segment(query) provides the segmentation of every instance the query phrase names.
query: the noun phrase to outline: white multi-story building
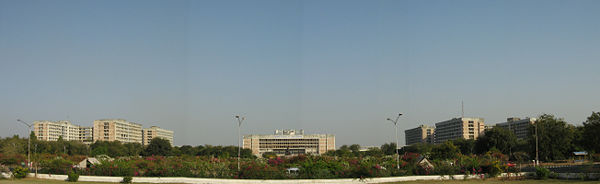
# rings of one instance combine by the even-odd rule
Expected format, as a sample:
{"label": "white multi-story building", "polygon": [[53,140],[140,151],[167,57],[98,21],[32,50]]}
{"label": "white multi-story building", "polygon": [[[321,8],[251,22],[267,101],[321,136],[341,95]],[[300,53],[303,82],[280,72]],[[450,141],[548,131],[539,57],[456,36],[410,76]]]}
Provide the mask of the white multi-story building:
{"label": "white multi-story building", "polygon": [[526,118],[522,119],[514,117],[510,117],[512,118],[507,118],[507,122],[500,123],[496,124],[497,127],[501,127],[512,131],[518,139],[526,139],[529,135],[529,126],[535,123],[536,119],[537,118]]}
{"label": "white multi-story building", "polygon": [[123,143],[138,143],[142,144],[142,125],[124,120],[125,119],[102,119],[100,120],[95,120],[93,128],[93,141],[119,141]]}
{"label": "white multi-story building", "polygon": [[72,124],[68,121],[62,120],[64,121],[47,121],[34,121],[34,133],[38,140],[49,141],[57,141],[61,136],[64,141],[79,141],[90,144],[92,139],[92,134],[91,127],[84,127]]}
{"label": "white multi-story building", "polygon": [[148,145],[154,137],[155,138],[161,138],[169,141],[170,144],[173,145],[173,141],[174,133],[173,131],[160,128],[156,126],[152,126],[151,128],[147,128],[143,129],[143,135],[142,133],[143,139],[143,145]]}
{"label": "white multi-story building", "polygon": [[434,133],[435,129],[436,128],[425,125],[420,125],[419,127],[411,129],[405,130],[405,139],[406,145],[409,145],[417,143],[429,143],[433,144],[434,142]]}
{"label": "white multi-story building", "polygon": [[448,140],[461,139],[461,138],[466,139],[477,139],[481,135],[482,135],[485,129],[484,120],[483,118],[466,118],[456,118],[449,120],[441,122],[435,124],[436,128],[435,129],[435,143],[442,143]]}
{"label": "white multi-story building", "polygon": [[331,150],[335,150],[335,136],[331,134],[313,134],[305,135],[303,130],[276,130],[275,134],[259,135],[245,135],[243,138],[243,148],[252,150],[253,154],[260,157],[263,153],[272,152],[278,155],[287,155],[310,154],[323,154]]}

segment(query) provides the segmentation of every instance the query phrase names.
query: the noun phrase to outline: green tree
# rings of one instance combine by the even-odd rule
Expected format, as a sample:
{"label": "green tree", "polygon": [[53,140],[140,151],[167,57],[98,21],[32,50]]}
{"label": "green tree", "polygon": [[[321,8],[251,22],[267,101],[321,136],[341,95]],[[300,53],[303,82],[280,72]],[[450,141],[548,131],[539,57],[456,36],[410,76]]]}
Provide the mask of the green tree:
{"label": "green tree", "polygon": [[383,156],[383,153],[380,148],[374,147],[373,148],[369,148],[364,154],[366,156],[379,157]]}
{"label": "green tree", "polygon": [[343,145],[338,149],[336,151],[336,156],[346,157],[351,156],[351,151],[349,147],[350,146],[344,145]]}
{"label": "green tree", "polygon": [[540,116],[534,125],[530,126],[529,132],[530,132],[529,142],[532,147],[530,151],[530,155],[535,155],[535,127],[537,126],[538,139],[539,155],[540,160],[545,161],[557,160],[566,159],[572,150],[573,146],[572,146],[574,135],[573,129],[561,118],[556,118],[552,115],[545,114]]}
{"label": "green tree", "polygon": [[426,143],[417,143],[413,144],[400,148],[399,153],[402,154],[407,153],[405,152],[414,153],[418,153],[422,155],[430,155],[431,153],[431,151],[434,146],[434,144]]}
{"label": "green tree", "polygon": [[475,143],[475,151],[480,154],[484,153],[488,151],[493,148],[497,149],[504,154],[509,154],[512,148],[516,146],[517,139],[513,132],[501,127],[495,127],[485,131],[483,135],[479,136]]}
{"label": "green tree", "polygon": [[152,139],[149,144],[144,151],[144,154],[145,156],[156,155],[166,156],[170,154],[172,148],[170,143],[168,140],[160,138],[157,137]]}
{"label": "green tree", "polygon": [[354,156],[360,156],[360,145],[357,144],[353,144],[349,146],[349,150],[351,151]]}
{"label": "green tree", "polygon": [[582,139],[584,147],[588,150],[596,153],[600,153],[600,112],[592,112],[592,113],[583,124]]}
{"label": "green tree", "polygon": [[32,142],[37,141],[37,137],[34,132],[35,131],[31,131],[29,137],[30,138]]}
{"label": "green tree", "polygon": [[442,144],[436,145],[432,148],[431,155],[431,159],[439,159],[444,160],[456,158],[459,155],[460,151],[452,142],[453,141],[447,141]]}
{"label": "green tree", "polygon": [[453,140],[452,143],[457,146],[463,155],[469,155],[474,154],[475,145],[476,141],[472,139],[455,139],[457,140]]}
{"label": "green tree", "polygon": [[397,147],[396,143],[392,142],[390,143],[386,143],[381,146],[381,148],[382,152],[386,155],[392,155],[396,154],[396,150],[395,150]]}
{"label": "green tree", "polygon": [[143,152],[144,148],[140,143],[126,143],[122,146],[126,148],[124,155],[129,156],[139,156]]}

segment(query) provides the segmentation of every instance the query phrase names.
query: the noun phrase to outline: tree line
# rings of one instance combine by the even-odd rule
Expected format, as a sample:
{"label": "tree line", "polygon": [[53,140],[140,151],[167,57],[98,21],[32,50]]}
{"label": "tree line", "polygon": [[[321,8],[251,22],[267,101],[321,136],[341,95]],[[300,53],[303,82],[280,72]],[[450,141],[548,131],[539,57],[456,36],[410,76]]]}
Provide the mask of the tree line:
{"label": "tree line", "polygon": [[[152,139],[150,143],[145,147],[138,143],[122,143],[118,141],[97,141],[89,145],[83,143],[78,141],[66,141],[60,138],[56,141],[45,141],[37,140],[32,131],[30,136],[31,142],[31,151],[32,155],[41,154],[70,155],[85,155],[89,156],[106,155],[112,157],[135,156],[181,156],[185,155],[190,156],[202,156],[225,157],[237,157],[238,151],[238,146],[219,146],[205,145],[191,146],[187,145],[181,146],[171,146],[168,140],[157,138]],[[27,138],[22,138],[17,135],[0,139],[0,154],[8,156],[11,155],[27,154],[28,146],[28,142]],[[248,158],[254,157],[249,149],[241,149],[241,157]]]}

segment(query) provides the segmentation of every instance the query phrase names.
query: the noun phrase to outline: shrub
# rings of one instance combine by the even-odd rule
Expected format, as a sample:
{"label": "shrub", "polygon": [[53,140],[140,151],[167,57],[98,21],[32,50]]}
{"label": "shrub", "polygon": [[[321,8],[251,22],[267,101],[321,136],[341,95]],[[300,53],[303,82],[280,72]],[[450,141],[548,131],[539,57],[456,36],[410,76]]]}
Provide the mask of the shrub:
{"label": "shrub", "polygon": [[499,164],[496,163],[491,165],[488,168],[488,173],[490,177],[495,177],[499,175],[503,172]]}
{"label": "shrub", "polygon": [[17,167],[15,169],[14,167],[13,173],[13,177],[19,179],[25,178],[27,175],[29,171],[27,168]]}
{"label": "shrub", "polygon": [[558,179],[558,173],[552,172],[549,174],[549,177],[554,179]]}
{"label": "shrub", "polygon": [[70,172],[69,174],[68,172],[68,176],[67,181],[70,182],[77,182],[79,177],[79,174],[78,174],[74,172]]}
{"label": "shrub", "polygon": [[45,172],[49,174],[68,174],[68,172],[73,164],[74,163],[70,161],[62,158],[56,158],[58,159],[54,159],[47,161],[43,161],[41,164],[42,169],[41,172]]}
{"label": "shrub", "polygon": [[535,170],[536,178],[539,179],[547,179],[549,177],[550,173],[551,172],[547,169],[542,167],[536,167],[536,172]]}
{"label": "shrub", "polygon": [[128,184],[132,183],[132,178],[133,180],[132,176],[125,176],[121,182],[121,183],[126,184]]}

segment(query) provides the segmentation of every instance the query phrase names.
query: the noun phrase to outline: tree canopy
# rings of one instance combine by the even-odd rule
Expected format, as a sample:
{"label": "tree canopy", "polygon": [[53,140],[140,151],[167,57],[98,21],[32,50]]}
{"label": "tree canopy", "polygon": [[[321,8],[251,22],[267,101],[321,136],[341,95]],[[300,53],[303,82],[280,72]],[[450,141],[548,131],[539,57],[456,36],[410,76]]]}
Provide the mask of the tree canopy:
{"label": "tree canopy", "polygon": [[168,140],[156,137],[151,140],[150,143],[145,149],[143,153],[143,155],[148,156],[152,155],[156,155],[165,156],[170,155],[172,148],[170,143]]}
{"label": "tree canopy", "polygon": [[486,130],[483,135],[479,136],[475,143],[475,153],[482,154],[487,152],[494,147],[504,154],[509,154],[511,148],[515,147],[516,143],[517,143],[517,139],[513,132],[507,129],[499,127],[494,127],[494,128]]}

